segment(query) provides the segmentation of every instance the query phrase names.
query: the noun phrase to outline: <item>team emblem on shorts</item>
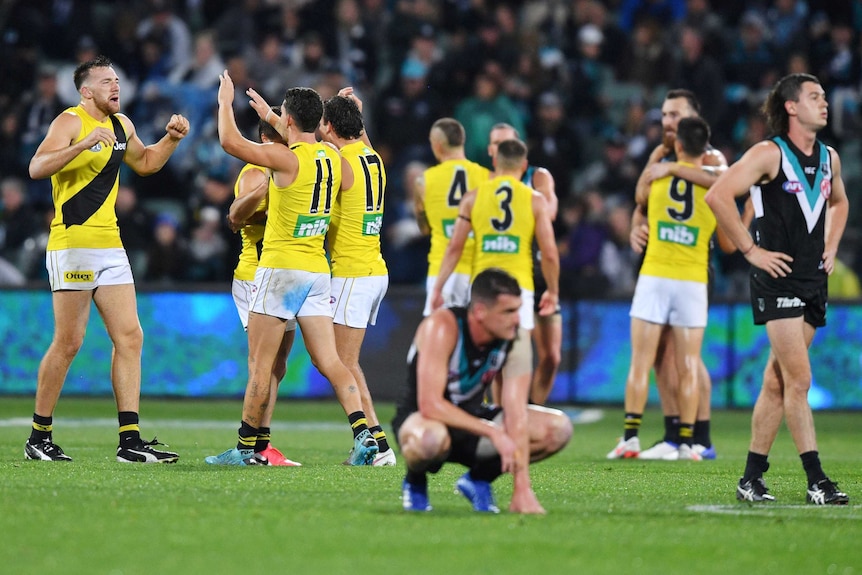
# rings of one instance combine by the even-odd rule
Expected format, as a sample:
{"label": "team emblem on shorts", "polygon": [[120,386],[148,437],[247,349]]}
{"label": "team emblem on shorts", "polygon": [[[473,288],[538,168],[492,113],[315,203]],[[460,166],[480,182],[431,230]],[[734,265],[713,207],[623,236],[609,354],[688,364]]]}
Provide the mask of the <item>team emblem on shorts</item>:
{"label": "team emblem on shorts", "polygon": [[761,313],[765,311],[765,302],[764,298],[757,298],[757,303],[758,309]]}

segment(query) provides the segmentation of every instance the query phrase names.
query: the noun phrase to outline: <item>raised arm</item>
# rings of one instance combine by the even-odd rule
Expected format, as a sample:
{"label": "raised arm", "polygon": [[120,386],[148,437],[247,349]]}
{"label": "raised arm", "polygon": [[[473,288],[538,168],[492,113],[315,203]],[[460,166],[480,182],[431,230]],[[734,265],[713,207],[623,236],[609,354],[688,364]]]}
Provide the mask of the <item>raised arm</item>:
{"label": "raised arm", "polygon": [[188,120],[181,115],[177,114],[172,115],[165,128],[166,134],[157,143],[145,146],[138,136],[134,125],[129,118],[121,114],[117,114],[128,134],[126,152],[123,161],[132,168],[138,175],[149,175],[159,171],[167,162],[181,141],[188,133],[190,128]]}

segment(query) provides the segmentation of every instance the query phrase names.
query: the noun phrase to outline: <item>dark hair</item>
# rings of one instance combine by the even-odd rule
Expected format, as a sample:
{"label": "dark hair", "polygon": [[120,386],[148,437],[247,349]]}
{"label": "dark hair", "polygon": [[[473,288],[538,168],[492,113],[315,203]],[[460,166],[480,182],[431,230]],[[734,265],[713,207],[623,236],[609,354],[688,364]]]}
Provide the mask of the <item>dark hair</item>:
{"label": "dark hair", "polygon": [[489,268],[479,273],[474,279],[471,286],[471,302],[481,302],[487,305],[492,305],[500,295],[510,295],[521,296],[521,289],[516,279],[511,275],[505,271],[499,268]]}
{"label": "dark hair", "polygon": [[700,114],[700,105],[698,99],[692,91],[684,89],[672,89],[666,95],[665,100],[669,100],[681,98],[686,99],[691,109],[695,111],[695,113]]}
{"label": "dark hair", "polygon": [[504,122],[500,122],[493,125],[490,131],[505,129],[509,129],[514,132],[516,136],[520,138],[520,134],[516,128],[510,124]]}
{"label": "dark hair", "polygon": [[305,87],[295,87],[287,90],[284,99],[284,106],[287,112],[294,120],[298,128],[303,132],[313,132],[318,128],[323,111],[323,104],[319,95],[315,90]]}
{"label": "dark hair", "polygon": [[[280,133],[273,126],[263,119],[260,119],[258,123],[258,134],[260,139],[262,140],[264,136],[271,142],[284,143],[284,140]],[[271,106],[270,108],[272,112],[279,116],[281,115],[281,108],[278,106]]]}
{"label": "dark hair", "polygon": [[680,120],[677,129],[676,140],[680,143],[683,150],[689,157],[696,157],[701,155],[705,152],[710,136],[710,129],[708,123],[703,119],[699,117],[688,117]]}
{"label": "dark hair", "polygon": [[778,81],[768,95],[762,107],[762,111],[766,119],[767,125],[773,134],[782,135],[789,131],[789,117],[784,106],[785,102],[790,101],[798,102],[802,84],[808,82],[820,84],[819,78],[810,74],[796,73],[785,76]]}
{"label": "dark hair", "polygon": [[362,115],[356,103],[349,98],[341,96],[334,96],[326,101],[323,106],[323,122],[330,124],[337,135],[342,138],[351,140],[360,138],[364,129],[364,124]]}
{"label": "dark hair", "polygon": [[73,75],[75,86],[78,91],[89,77],[90,70],[94,68],[108,67],[112,67],[112,61],[105,56],[101,55],[77,66]]}
{"label": "dark hair", "polygon": [[510,139],[502,141],[498,144],[496,158],[499,167],[507,169],[511,169],[518,168],[523,160],[527,157],[527,147],[522,141],[515,139]]}
{"label": "dark hair", "polygon": [[453,118],[441,118],[434,122],[432,126],[432,130],[437,129],[444,135],[447,145],[452,148],[463,146],[466,139],[465,130],[462,124]]}

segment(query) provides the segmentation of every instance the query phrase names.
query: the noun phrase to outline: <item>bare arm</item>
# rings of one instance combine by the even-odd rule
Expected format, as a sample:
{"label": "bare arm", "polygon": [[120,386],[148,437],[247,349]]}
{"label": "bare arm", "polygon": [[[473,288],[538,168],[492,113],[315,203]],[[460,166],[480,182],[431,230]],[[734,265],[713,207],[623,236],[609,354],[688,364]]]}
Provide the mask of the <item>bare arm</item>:
{"label": "bare arm", "polygon": [[[350,99],[355,102],[361,114],[363,108],[363,103],[356,95],[352,86],[351,86],[340,89],[337,95]],[[360,139],[368,146],[373,148],[370,140],[367,134],[367,130],[363,129]]]}
{"label": "bare arm", "polygon": [[546,200],[540,193],[536,192],[532,198],[532,207],[535,219],[535,235],[541,255],[541,268],[547,287],[540,300],[539,307],[539,316],[549,316],[556,312],[559,307],[559,273],[560,269],[558,248],[556,244],[548,206]]}
{"label": "bare arm", "polygon": [[444,396],[447,379],[449,360],[455,349],[458,336],[458,326],[452,311],[442,309],[434,312],[420,324],[416,338],[416,343],[419,350],[417,369],[417,397],[419,411],[423,417],[439,421],[448,426],[465,430],[476,435],[487,437],[491,440],[501,457],[503,472],[513,471],[516,445],[503,428],[492,422],[473,416],[450,402]]}
{"label": "bare arm", "polygon": [[643,253],[649,238],[649,231],[648,222],[644,207],[640,205],[636,205],[633,212],[631,222],[630,241],[630,245],[633,251],[637,254]]}
{"label": "bare arm", "polygon": [[138,175],[148,175],[158,172],[167,162],[181,141],[188,133],[190,128],[188,120],[181,115],[177,114],[172,115],[165,128],[166,134],[163,138],[154,144],[145,146],[136,133],[134,125],[128,117],[118,113],[117,117],[123,122],[128,134],[128,139],[124,162],[132,168]]}
{"label": "bare arm", "polygon": [[650,155],[645,166],[640,175],[636,184],[635,197],[637,202],[640,203],[638,197],[647,197],[652,179],[650,178],[649,171],[650,166],[658,162],[668,154],[670,150],[660,143]]}
{"label": "bare arm", "polygon": [[509,378],[504,380],[501,386],[501,396],[500,400],[503,411],[503,420],[505,432],[515,443],[514,463],[512,471],[513,479],[513,492],[509,510],[516,513],[544,514],[545,512],[532,489],[529,465],[530,461],[530,444],[528,420],[528,401],[530,382],[530,378]]}
{"label": "bare arm", "polygon": [[450,239],[445,252],[431,295],[432,309],[437,309],[443,305],[442,289],[456,267],[461,257],[467,239],[472,229],[471,217],[477,191],[473,190],[464,196],[460,202],[458,216]]}
{"label": "bare arm", "polygon": [[242,173],[238,184],[239,192],[230,207],[228,217],[230,228],[236,233],[257,211],[268,190],[268,177],[265,170],[257,169],[249,169]]}
{"label": "bare arm", "polygon": [[545,199],[547,203],[547,212],[552,222],[557,219],[558,208],[558,199],[555,190],[555,182],[551,173],[546,168],[538,168],[533,175],[532,182],[534,189],[539,192]]}
{"label": "bare arm", "polygon": [[773,277],[785,277],[791,270],[789,263],[793,261],[789,255],[778,252],[772,252],[758,247],[751,236],[738,211],[735,198],[748,192],[751,186],[774,178],[778,170],[780,155],[778,147],[771,142],[762,142],[750,148],[742,158],[728,169],[709,190],[706,195],[706,201],[715,214],[717,222],[729,239],[743,254],[751,264],[767,272]]}
{"label": "bare arm", "polygon": [[834,270],[834,266],[840,240],[843,234],[847,221],[849,206],[845,188],[841,174],[841,161],[836,151],[830,148],[829,150],[832,160],[832,186],[831,193],[828,199],[829,204],[826,216],[825,243],[823,258],[825,271],[830,275]]}
{"label": "bare arm", "polygon": [[231,155],[246,162],[270,168],[275,171],[282,172],[286,178],[278,182],[281,186],[289,185],[295,177],[298,170],[298,161],[295,154],[287,147],[282,145],[262,144],[254,142],[243,137],[237,126],[232,106],[234,95],[234,85],[226,70],[220,77],[220,83],[218,93],[218,122],[219,140],[224,150]]}
{"label": "bare arm", "polygon": [[420,180],[416,182],[416,186],[414,192],[414,211],[418,226],[423,235],[428,236],[431,232],[430,225],[428,221],[424,205],[425,193],[425,186],[424,175]]}
{"label": "bare arm", "polygon": [[32,179],[41,179],[49,177],[58,172],[82,152],[100,143],[104,146],[113,147],[116,137],[113,131],[106,128],[97,128],[76,142],[81,129],[81,120],[77,115],[70,113],[62,113],[51,123],[45,138],[39,146],[29,164],[29,174]]}

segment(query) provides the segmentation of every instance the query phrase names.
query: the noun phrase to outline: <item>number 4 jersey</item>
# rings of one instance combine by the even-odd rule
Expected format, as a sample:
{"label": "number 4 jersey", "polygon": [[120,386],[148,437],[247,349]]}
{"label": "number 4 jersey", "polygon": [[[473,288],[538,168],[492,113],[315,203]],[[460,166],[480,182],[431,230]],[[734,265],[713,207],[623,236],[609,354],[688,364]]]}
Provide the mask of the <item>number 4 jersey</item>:
{"label": "number 4 jersey", "polygon": [[649,238],[641,274],[651,276],[704,283],[708,281],[709,242],[716,226],[714,215],[704,199],[707,189],[677,177],[669,176],[652,182],[648,202]]}
{"label": "number 4 jersey", "polygon": [[269,183],[269,206],[267,223],[264,235],[260,266],[268,268],[301,270],[316,273],[331,273],[324,249],[324,239],[329,228],[331,210],[341,185],[341,157],[331,146],[321,143],[309,143],[299,142],[289,147],[297,155],[299,162],[298,173],[293,183],[286,187],[277,187],[271,177]]}

